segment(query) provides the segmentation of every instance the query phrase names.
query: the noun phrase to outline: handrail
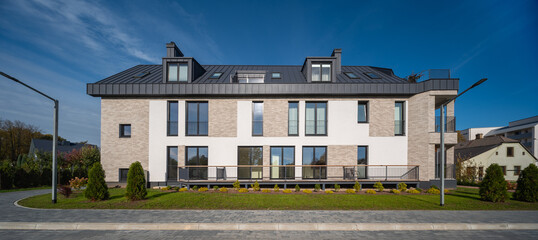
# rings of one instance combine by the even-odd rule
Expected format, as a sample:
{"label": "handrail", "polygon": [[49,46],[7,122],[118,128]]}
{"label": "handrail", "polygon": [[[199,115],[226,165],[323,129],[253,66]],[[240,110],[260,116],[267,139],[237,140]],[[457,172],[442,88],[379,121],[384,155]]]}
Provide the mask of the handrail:
{"label": "handrail", "polygon": [[384,166],[393,167],[417,167],[421,165],[183,165],[177,167],[386,167]]}

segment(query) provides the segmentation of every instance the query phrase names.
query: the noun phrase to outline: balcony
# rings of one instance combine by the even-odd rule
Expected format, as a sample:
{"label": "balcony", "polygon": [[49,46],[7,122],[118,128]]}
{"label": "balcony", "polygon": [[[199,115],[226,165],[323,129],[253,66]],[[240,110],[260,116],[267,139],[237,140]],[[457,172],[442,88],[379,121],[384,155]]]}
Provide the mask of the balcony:
{"label": "balcony", "polygon": [[250,183],[257,181],[261,184],[264,183],[302,183],[306,184],[311,183],[329,183],[347,182],[352,183],[356,181],[365,182],[387,181],[400,182],[416,182],[419,178],[419,165],[262,165],[234,165],[232,166],[186,166],[178,167],[178,177],[177,181],[183,183],[211,183],[216,184],[225,183],[231,183],[237,180]]}
{"label": "balcony", "polygon": [[[445,119],[444,128],[446,133],[451,133],[456,132],[456,120],[455,116],[446,116]],[[440,124],[441,120],[440,116],[436,116],[435,123],[435,132],[440,132],[441,130]]]}

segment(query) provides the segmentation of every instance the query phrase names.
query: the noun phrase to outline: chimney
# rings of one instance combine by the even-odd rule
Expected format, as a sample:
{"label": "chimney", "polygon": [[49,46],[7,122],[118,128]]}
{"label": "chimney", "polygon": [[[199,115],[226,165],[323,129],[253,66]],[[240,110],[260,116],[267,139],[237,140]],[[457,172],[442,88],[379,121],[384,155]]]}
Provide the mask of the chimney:
{"label": "chimney", "polygon": [[334,49],[331,55],[332,57],[336,57],[336,63],[334,67],[336,74],[340,74],[341,72],[341,59],[342,49],[338,48],[336,49]]}
{"label": "chimney", "polygon": [[482,139],[483,137],[483,133],[480,133],[476,134],[476,139]]}
{"label": "chimney", "polygon": [[167,57],[170,58],[177,57],[181,57],[185,56],[183,54],[176,45],[173,41],[171,42],[166,44],[167,52]]}

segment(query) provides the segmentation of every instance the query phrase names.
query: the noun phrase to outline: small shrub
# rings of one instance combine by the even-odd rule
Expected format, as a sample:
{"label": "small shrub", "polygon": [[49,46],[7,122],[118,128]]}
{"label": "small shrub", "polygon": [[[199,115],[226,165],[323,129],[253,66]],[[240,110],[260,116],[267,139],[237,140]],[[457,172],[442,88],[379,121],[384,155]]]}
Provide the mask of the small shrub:
{"label": "small shrub", "polygon": [[245,188],[240,188],[239,191],[241,193],[245,193],[249,192],[249,190]]}
{"label": "small shrub", "polygon": [[359,192],[362,188],[362,187],[358,181],[356,181],[353,187],[353,189],[357,192]]}
{"label": "small shrub", "polygon": [[355,189],[346,189],[346,191],[344,192],[351,194],[356,193]]}
{"label": "small shrub", "polygon": [[136,161],[130,165],[128,172],[127,180],[126,195],[127,198],[133,201],[136,200],[141,200],[145,198],[147,194],[146,181],[144,175],[144,171],[140,162]]}
{"label": "small shrub", "polygon": [[165,186],[167,187],[162,187],[161,189],[162,191],[166,191],[170,190],[170,186]]}
{"label": "small shrub", "polygon": [[426,191],[426,193],[433,194],[440,194],[440,190],[436,189],[432,187],[430,188]]}
{"label": "small shrub", "polygon": [[376,191],[371,189],[370,189],[365,192],[368,194],[376,194]]}
{"label": "small shrub", "polygon": [[517,186],[516,190],[514,194],[514,199],[522,201],[533,202],[538,202],[538,168],[533,164],[531,164],[523,170],[519,176],[517,182]]}
{"label": "small shrub", "polygon": [[177,191],[182,192],[188,191],[188,189],[184,187],[185,188],[181,188]]}
{"label": "small shrub", "polygon": [[265,193],[269,193],[272,191],[269,189],[263,189],[262,192]]}
{"label": "small shrub", "polygon": [[215,191],[219,190],[219,187],[217,186],[213,186],[213,190]]}
{"label": "small shrub", "polygon": [[334,192],[330,190],[326,190],[325,193],[328,194],[333,194]]}
{"label": "small shrub", "polygon": [[240,188],[240,183],[237,179],[233,184],[233,188],[236,190],[239,190]]}
{"label": "small shrub", "polygon": [[415,194],[419,194],[422,192],[416,189],[410,189],[406,191],[408,192],[406,193]]}
{"label": "small shrub", "polygon": [[320,191],[321,187],[320,188],[320,184],[315,184],[314,191],[316,192]]}
{"label": "small shrub", "polygon": [[279,186],[276,184],[275,184],[274,188],[274,192],[279,192],[280,190]]}
{"label": "small shrub", "polygon": [[334,186],[335,192],[336,192],[340,191],[340,187],[341,188],[339,184],[335,184]]}
{"label": "small shrub", "polygon": [[397,187],[399,191],[403,192],[407,190],[407,184],[406,184],[402,182],[398,184]]}
{"label": "small shrub", "polygon": [[104,200],[109,198],[109,194],[107,185],[105,181],[105,173],[100,162],[95,162],[90,170],[88,175],[89,175],[87,187],[84,192],[84,196],[88,199],[93,201],[100,200]]}
{"label": "small shrub", "polygon": [[223,187],[218,189],[219,191],[224,193],[229,191],[228,190],[226,187]]}
{"label": "small shrub", "polygon": [[65,186],[61,186],[58,188],[58,192],[66,198],[69,198],[72,193],[72,190],[70,186],[69,186],[63,185]]}
{"label": "small shrub", "polygon": [[208,191],[208,188],[206,187],[202,187],[197,190],[200,192],[204,192]]}
{"label": "small shrub", "polygon": [[303,193],[310,194],[312,193],[312,190],[305,189],[304,191],[303,189]]}
{"label": "small shrub", "polygon": [[491,164],[486,170],[486,174],[483,180],[480,185],[479,194],[482,200],[494,202],[504,202],[508,195],[506,184],[503,173],[501,167],[497,164]]}
{"label": "small shrub", "polygon": [[79,190],[83,187],[85,187],[87,183],[88,179],[83,177],[81,178],[75,177],[75,178],[70,180],[69,183],[70,183],[70,187],[78,191]]}
{"label": "small shrub", "polygon": [[445,194],[451,192],[447,189],[444,189],[444,192]]}
{"label": "small shrub", "polygon": [[295,192],[300,192],[300,188],[298,184],[295,186]]}
{"label": "small shrub", "polygon": [[415,188],[417,191],[422,192],[423,192],[423,189],[419,188]]}
{"label": "small shrub", "polygon": [[383,184],[381,182],[377,182],[372,186],[378,191],[383,191],[384,189]]}
{"label": "small shrub", "polygon": [[435,185],[431,185],[430,188],[433,188],[439,190],[441,189]]}
{"label": "small shrub", "polygon": [[292,190],[290,189],[287,189],[283,190],[283,193],[292,193]]}
{"label": "small shrub", "polygon": [[394,194],[399,194],[402,192],[399,190],[395,189],[391,189],[391,191],[390,192]]}
{"label": "small shrub", "polygon": [[172,187],[171,190],[176,191],[177,191],[181,188],[179,187]]}
{"label": "small shrub", "polygon": [[258,182],[257,183],[257,179],[253,185],[252,183],[252,187],[254,191],[260,191],[260,186]]}
{"label": "small shrub", "polygon": [[196,184],[192,189],[192,190],[197,191],[198,191],[199,188]]}

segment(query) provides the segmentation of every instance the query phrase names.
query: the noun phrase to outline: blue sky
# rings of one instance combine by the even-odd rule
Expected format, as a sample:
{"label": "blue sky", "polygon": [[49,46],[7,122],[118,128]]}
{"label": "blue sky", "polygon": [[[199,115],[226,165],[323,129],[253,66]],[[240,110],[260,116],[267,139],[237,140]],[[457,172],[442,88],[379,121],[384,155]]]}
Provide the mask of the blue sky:
{"label": "blue sky", "polygon": [[[0,70],[18,78],[60,100],[60,135],[72,141],[87,141],[99,145],[100,129],[100,99],[85,95],[85,84],[94,82],[138,64],[159,64],[165,53],[165,42],[175,41],[186,56],[195,57],[201,64],[301,65],[306,56],[328,56],[334,48],[342,48],[343,65],[365,65],[391,68],[401,77],[428,69],[451,69],[453,76],[459,78],[462,90],[481,78],[490,78],[486,83],[462,96],[456,103],[457,128],[507,125],[509,121],[538,115],[538,1],[527,0],[509,1],[306,1],[85,1],[61,0],[48,1],[34,0],[25,1],[5,0],[0,5]],[[2,77],[0,81],[0,118],[23,121],[37,126],[49,134],[52,130],[52,102]]]}

